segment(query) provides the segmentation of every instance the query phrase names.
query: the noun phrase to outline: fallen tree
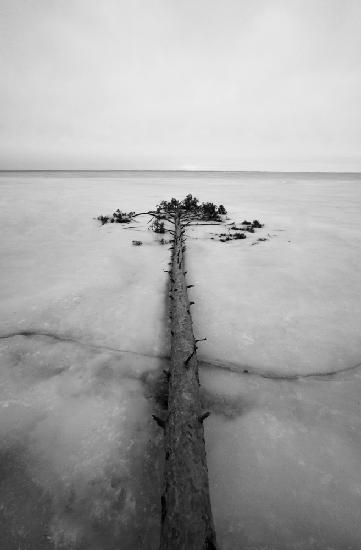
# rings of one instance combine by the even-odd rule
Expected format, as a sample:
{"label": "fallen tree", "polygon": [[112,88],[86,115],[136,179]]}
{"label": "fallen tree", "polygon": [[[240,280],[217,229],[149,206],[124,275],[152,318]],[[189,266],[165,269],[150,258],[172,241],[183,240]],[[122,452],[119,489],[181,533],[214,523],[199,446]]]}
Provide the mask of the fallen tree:
{"label": "fallen tree", "polygon": [[197,212],[178,205],[162,205],[169,214],[174,225],[174,243],[172,249],[171,267],[169,271],[170,283],[171,353],[170,369],[167,375],[169,381],[168,396],[168,414],[165,420],[154,417],[164,430],[165,450],[164,485],[161,500],[161,537],[160,550],[182,549],[193,550],[216,550],[216,537],[210,501],[203,423],[209,413],[202,410],[200,396],[197,357],[196,353],[197,341],[194,336],[190,309],[192,304],[188,297],[184,256],[185,248],[185,229],[187,224],[197,216]]}
{"label": "fallen tree", "polygon": [[[161,499],[161,533],[160,550],[217,550],[216,536],[211,507],[203,423],[210,413],[203,410],[201,405],[197,357],[197,341],[194,336],[192,325],[191,308],[193,302],[189,301],[187,289],[192,286],[187,284],[185,267],[186,230],[189,225],[222,224],[226,211],[223,205],[217,206],[210,202],[199,204],[198,199],[188,194],[182,202],[173,198],[169,201],[162,201],[154,211],[139,213],[123,213],[118,210],[111,216],[99,216],[100,223],[128,223],[138,216],[146,214],[153,217],[152,229],[157,233],[169,232],[172,236],[172,252],[169,273],[169,302],[171,349],[170,369],[165,372],[168,383],[168,409],[165,417],[153,415],[154,419],[164,432],[165,463],[164,468],[164,481]],[[246,227],[250,222],[243,222],[241,229]],[[166,230],[165,221],[172,228]],[[240,238],[238,233],[233,238]],[[231,230],[240,229],[235,226]]]}

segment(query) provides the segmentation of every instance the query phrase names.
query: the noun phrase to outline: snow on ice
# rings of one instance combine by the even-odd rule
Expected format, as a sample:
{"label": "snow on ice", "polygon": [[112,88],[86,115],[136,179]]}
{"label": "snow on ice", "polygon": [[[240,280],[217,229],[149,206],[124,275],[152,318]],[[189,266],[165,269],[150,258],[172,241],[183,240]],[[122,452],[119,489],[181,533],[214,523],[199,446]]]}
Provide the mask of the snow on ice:
{"label": "snow on ice", "polygon": [[[222,243],[210,237],[222,229],[202,226],[189,228],[187,247],[188,274],[196,337],[208,339],[199,345],[203,398],[212,414],[205,425],[212,500],[219,544],[223,550],[239,548],[256,550],[357,549],[361,538],[360,402],[361,388],[360,316],[361,311],[359,274],[361,250],[360,212],[361,196],[360,177],[349,175],[142,173],[21,173],[0,175],[1,238],[0,415],[0,518],[4,548],[110,550],[157,549],[159,537],[162,435],[150,417],[157,403],[158,375],[168,362],[167,279],[168,250],[148,228],[146,216],[126,227],[116,224],[102,226],[93,218],[119,209],[143,211],[172,196],[182,199],[187,193],[227,206],[229,221],[259,220],[266,225],[243,240]],[[132,240],[143,240],[143,247],[132,247]]]}

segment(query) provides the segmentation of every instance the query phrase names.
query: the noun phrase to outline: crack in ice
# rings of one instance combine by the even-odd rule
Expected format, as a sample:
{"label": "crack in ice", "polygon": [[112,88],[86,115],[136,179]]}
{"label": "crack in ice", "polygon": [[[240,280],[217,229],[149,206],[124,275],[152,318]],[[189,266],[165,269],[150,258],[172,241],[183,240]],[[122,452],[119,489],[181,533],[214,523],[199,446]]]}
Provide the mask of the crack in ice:
{"label": "crack in ice", "polygon": [[79,340],[70,336],[65,336],[42,330],[32,330],[15,331],[7,334],[0,335],[0,340],[7,339],[18,336],[29,337],[27,338],[38,337],[46,337],[60,342],[71,343],[97,350],[97,349],[111,352],[117,354],[125,353],[149,358],[149,357],[157,359],[166,359],[169,357],[160,355],[148,353],[137,352],[127,349],[120,349],[98,344],[93,344]]}
{"label": "crack in ice", "polygon": [[[314,378],[318,379],[335,377],[346,372],[355,371],[361,367],[361,363],[336,370],[322,372],[283,374],[279,374],[273,371],[258,371],[253,368],[247,367],[234,363],[230,363],[226,364],[218,362],[206,361],[199,360],[200,366],[206,367],[217,368],[240,375],[259,377],[265,379],[281,381],[296,381],[309,378]],[[239,370],[240,366],[244,370]]]}
{"label": "crack in ice", "polygon": [[[271,380],[284,381],[295,381],[310,378],[318,378],[318,379],[334,377],[349,372],[355,371],[361,367],[361,363],[336,370],[323,372],[280,374],[273,371],[259,371],[253,368],[235,363],[222,363],[218,361],[209,361],[199,360],[200,367],[206,367],[217,368],[240,375],[253,376]],[[126,349],[120,349],[98,344],[93,344],[79,340],[70,336],[66,336],[42,330],[37,330],[27,329],[29,330],[16,331],[6,334],[0,335],[0,340],[9,339],[13,337],[20,336],[31,338],[40,336],[46,337],[61,342],[73,343],[78,345],[96,350],[102,350],[117,354],[125,353],[147,358],[162,359],[169,359],[169,356],[149,353],[135,352],[137,351]]]}

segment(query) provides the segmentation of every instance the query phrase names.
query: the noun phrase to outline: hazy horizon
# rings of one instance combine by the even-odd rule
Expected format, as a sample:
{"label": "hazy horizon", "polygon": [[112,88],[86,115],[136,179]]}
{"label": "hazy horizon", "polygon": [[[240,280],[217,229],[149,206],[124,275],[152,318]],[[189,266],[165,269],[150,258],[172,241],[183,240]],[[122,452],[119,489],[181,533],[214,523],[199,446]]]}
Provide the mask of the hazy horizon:
{"label": "hazy horizon", "polygon": [[361,175],[361,171],[308,171],[274,170],[223,170],[201,169],[197,170],[181,169],[113,169],[66,169],[49,169],[45,168],[43,169],[0,169],[0,174],[19,173],[32,173],[36,174],[45,172],[50,173],[108,173],[115,173],[139,172],[144,173],[149,172],[154,173],[165,173],[169,172],[174,173],[184,173],[195,174],[199,173],[242,174],[268,174],[272,175],[283,174],[291,174],[295,175],[299,174],[332,175]]}

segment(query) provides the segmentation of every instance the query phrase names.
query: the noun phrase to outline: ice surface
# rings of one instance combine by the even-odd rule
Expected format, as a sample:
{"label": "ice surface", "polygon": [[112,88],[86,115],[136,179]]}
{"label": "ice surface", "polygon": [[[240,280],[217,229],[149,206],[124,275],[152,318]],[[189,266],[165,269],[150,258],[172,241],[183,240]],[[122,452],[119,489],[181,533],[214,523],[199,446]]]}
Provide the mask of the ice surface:
{"label": "ice surface", "polygon": [[[361,538],[360,401],[361,390],[360,313],[360,285],[361,233],[360,228],[361,178],[350,175],[116,173],[80,174],[1,174],[0,179],[1,237],[1,315],[0,517],[3,549],[154,549],[158,547],[162,449],[161,434],[150,418],[159,397],[159,373],[167,363],[168,347],[166,274],[169,252],[148,229],[146,217],[127,227],[115,224],[102,226],[92,218],[119,209],[142,211],[154,207],[160,200],[192,193],[201,199],[225,204],[231,222],[257,218],[266,225],[242,241],[221,242],[209,238],[221,228],[200,226],[188,229],[187,276],[192,287],[194,329],[197,337],[208,337],[199,347],[204,402],[213,413],[205,425],[212,499],[219,543],[222,549],[358,549]],[[132,239],[143,240],[142,247],[131,246]]]}

